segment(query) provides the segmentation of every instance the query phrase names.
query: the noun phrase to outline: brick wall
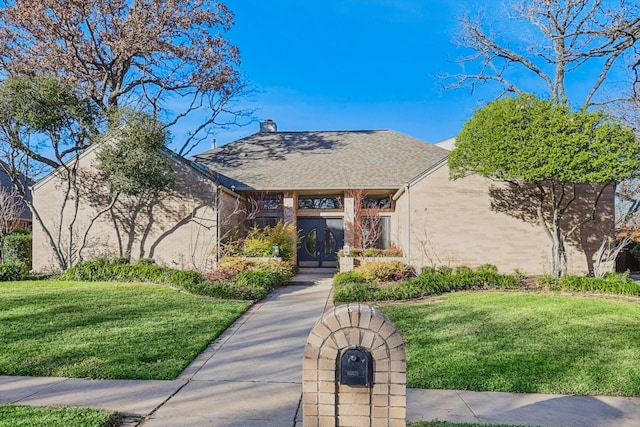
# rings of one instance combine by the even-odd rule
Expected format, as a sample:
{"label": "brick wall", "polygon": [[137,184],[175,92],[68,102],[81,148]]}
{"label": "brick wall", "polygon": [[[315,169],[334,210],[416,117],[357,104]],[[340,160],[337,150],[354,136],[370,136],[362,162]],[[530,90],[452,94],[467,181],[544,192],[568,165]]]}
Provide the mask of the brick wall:
{"label": "brick wall", "polygon": [[[549,274],[548,262],[549,258],[548,239],[540,225],[530,212],[517,212],[522,206],[523,201],[507,198],[501,201],[514,212],[494,208],[496,201],[492,196],[501,184],[476,176],[471,176],[454,181],[450,181],[447,166],[443,165],[411,185],[398,200],[392,222],[392,241],[399,245],[413,266],[464,266],[475,267],[487,263],[497,265],[501,272],[510,273],[516,268],[527,274]],[[614,187],[605,190],[596,213],[596,221],[586,221],[567,241],[568,269],[570,273],[583,274],[590,270],[593,255],[603,238],[613,234]],[[594,189],[585,185],[578,188],[576,199],[567,212],[565,225],[581,222],[590,217]]]}
{"label": "brick wall", "polygon": [[[130,250],[131,259],[146,257],[153,258],[160,264],[178,268],[196,268],[205,270],[214,266],[217,236],[216,188],[214,184],[181,162],[174,162],[173,166],[176,173],[176,182],[174,188],[152,202],[137,203],[133,198],[122,197],[111,212],[104,213],[91,226],[86,245],[82,253],[85,259],[103,255],[123,255]],[[79,171],[80,193],[78,214],[73,227],[73,237],[77,243],[97,213],[109,204],[108,189],[97,173],[97,149],[90,149],[80,156]],[[64,200],[64,183],[55,172],[34,186],[33,202],[49,230],[57,230],[61,221],[64,234],[60,241],[67,242],[67,229],[73,216],[73,200],[67,200],[67,207],[61,219],[59,214]],[[33,267],[35,271],[46,271],[60,269],[41,225],[34,221],[33,234]]]}
{"label": "brick wall", "polygon": [[[364,304],[347,304],[328,310],[315,325],[308,338],[304,353],[303,366],[303,421],[305,427],[345,426],[406,426],[406,363],[404,341],[395,327],[380,310]],[[342,353],[355,345],[371,353],[373,361],[373,383],[368,386],[355,386],[340,384],[337,375],[339,361]]]}

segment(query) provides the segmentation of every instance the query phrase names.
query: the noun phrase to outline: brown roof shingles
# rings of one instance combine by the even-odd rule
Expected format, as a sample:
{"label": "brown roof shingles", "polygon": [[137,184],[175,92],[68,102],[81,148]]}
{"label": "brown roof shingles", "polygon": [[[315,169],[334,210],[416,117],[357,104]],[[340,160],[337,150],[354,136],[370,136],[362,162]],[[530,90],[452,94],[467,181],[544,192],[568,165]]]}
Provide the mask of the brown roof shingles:
{"label": "brown roof shingles", "polygon": [[195,156],[189,159],[207,167],[218,176],[218,183],[227,187],[233,186],[240,190],[246,189],[265,190],[322,190],[358,188],[367,189],[390,189],[399,188],[405,183],[447,157],[448,151],[396,132],[385,130],[367,131],[261,132]]}

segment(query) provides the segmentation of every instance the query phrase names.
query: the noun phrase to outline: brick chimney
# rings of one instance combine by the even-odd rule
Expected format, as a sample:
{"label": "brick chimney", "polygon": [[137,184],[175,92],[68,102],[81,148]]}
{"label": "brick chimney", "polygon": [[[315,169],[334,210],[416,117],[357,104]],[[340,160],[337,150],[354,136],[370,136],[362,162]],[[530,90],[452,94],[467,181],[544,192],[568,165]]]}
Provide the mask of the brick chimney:
{"label": "brick chimney", "polygon": [[260,122],[260,132],[263,133],[270,133],[277,132],[277,127],[276,123],[272,120],[271,119],[267,119],[267,120]]}

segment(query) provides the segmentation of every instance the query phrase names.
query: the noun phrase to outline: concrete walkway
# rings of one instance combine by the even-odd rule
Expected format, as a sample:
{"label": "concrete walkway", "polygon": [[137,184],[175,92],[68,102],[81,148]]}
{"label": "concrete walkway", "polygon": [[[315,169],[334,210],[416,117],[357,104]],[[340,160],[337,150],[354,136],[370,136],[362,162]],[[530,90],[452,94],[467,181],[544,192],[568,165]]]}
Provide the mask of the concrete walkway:
{"label": "concrete walkway", "polygon": [[[291,285],[276,292],[266,300],[254,306],[204,352],[174,381],[89,380],[62,378],[0,377],[0,402],[41,406],[49,405],[82,406],[106,409],[143,417],[143,421],[128,424],[143,427],[202,426],[301,426],[300,400],[301,396],[301,364],[303,351],[308,333],[327,305],[331,287],[330,275],[313,272],[295,277]],[[624,398],[500,393],[483,393],[464,391],[408,389],[408,421],[439,419],[448,421],[527,425],[546,427],[640,427],[640,398]]]}

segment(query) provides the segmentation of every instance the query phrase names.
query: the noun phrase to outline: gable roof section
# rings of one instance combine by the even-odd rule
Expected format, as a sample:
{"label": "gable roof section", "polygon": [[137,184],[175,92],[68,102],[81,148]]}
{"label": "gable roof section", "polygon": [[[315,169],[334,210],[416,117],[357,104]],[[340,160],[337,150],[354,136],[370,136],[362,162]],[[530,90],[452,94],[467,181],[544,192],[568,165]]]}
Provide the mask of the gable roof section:
{"label": "gable roof section", "polygon": [[448,155],[447,150],[387,129],[366,131],[261,132],[195,156],[189,159],[205,166],[215,174],[218,184],[243,190],[316,190],[369,189],[396,189],[439,162]]}

